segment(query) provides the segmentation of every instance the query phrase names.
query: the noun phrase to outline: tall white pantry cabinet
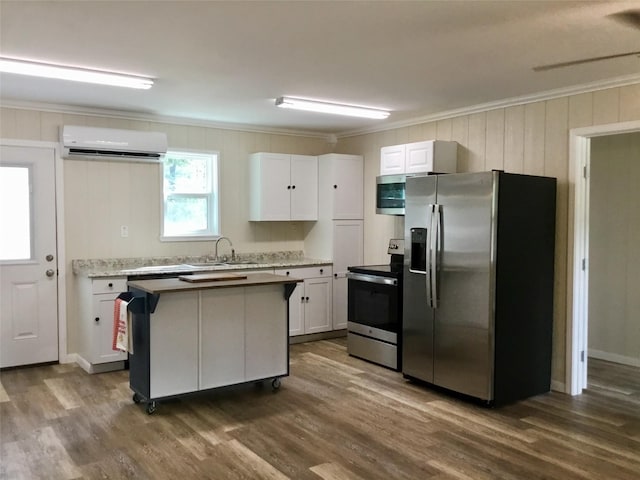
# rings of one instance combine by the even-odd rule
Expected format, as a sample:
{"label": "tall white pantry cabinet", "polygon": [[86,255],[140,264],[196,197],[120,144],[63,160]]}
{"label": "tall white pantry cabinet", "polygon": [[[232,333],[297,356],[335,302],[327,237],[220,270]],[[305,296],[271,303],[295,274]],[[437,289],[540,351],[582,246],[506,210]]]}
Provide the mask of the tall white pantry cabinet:
{"label": "tall white pantry cabinet", "polygon": [[326,154],[318,156],[318,186],[319,204],[318,221],[314,223],[305,240],[305,253],[308,257],[333,259],[333,313],[332,330],[347,329],[347,280],[346,275],[348,266],[362,265],[363,261],[364,178],[364,164],[362,155]]}

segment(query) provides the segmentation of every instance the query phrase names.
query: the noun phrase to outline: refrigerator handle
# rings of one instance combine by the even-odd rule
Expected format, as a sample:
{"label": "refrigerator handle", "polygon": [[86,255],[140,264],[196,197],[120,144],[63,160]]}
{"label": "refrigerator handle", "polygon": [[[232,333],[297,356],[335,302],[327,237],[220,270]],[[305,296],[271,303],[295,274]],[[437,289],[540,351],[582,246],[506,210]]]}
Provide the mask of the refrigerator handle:
{"label": "refrigerator handle", "polygon": [[426,288],[426,293],[427,303],[430,308],[433,308],[432,287],[431,265],[432,255],[432,251],[433,221],[433,215],[434,205],[430,204],[428,207],[428,213],[429,217],[427,220],[428,229],[427,227],[426,250],[426,266],[425,270]]}
{"label": "refrigerator handle", "polygon": [[440,243],[441,211],[441,205],[435,204],[433,207],[433,211],[431,221],[431,228],[430,230],[432,233],[429,250],[430,254],[430,267],[429,274],[431,278],[429,283],[431,284],[431,304],[433,308],[438,308],[438,300],[439,296],[438,291],[438,268],[439,270],[438,259],[439,251],[441,246]]}

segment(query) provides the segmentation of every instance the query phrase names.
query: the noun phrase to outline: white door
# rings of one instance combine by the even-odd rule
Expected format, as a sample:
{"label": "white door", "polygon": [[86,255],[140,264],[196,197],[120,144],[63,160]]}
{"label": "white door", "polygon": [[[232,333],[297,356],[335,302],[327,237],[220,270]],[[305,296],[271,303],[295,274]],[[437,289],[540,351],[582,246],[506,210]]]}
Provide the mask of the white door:
{"label": "white door", "polygon": [[53,148],[7,146],[3,144],[0,148],[0,250],[0,368],[58,360],[57,277],[56,222],[55,201],[55,152]]}

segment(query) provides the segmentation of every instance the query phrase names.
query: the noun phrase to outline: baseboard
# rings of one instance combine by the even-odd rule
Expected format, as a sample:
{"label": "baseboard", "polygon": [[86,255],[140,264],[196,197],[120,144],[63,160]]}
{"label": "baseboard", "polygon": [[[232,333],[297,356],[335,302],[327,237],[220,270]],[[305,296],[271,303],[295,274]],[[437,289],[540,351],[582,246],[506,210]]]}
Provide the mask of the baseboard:
{"label": "baseboard", "polygon": [[551,383],[550,387],[552,391],[563,393],[568,393],[566,389],[566,384],[563,382],[552,380]]}
{"label": "baseboard", "polygon": [[598,359],[630,366],[636,367],[640,367],[640,358],[635,358],[602,351],[592,349],[588,349],[588,356],[592,358]]}
{"label": "baseboard", "polygon": [[346,328],[341,330],[336,330],[318,333],[294,336],[289,338],[289,344],[294,344],[307,342],[312,341],[322,340],[335,338],[342,337],[346,337],[347,333]]}

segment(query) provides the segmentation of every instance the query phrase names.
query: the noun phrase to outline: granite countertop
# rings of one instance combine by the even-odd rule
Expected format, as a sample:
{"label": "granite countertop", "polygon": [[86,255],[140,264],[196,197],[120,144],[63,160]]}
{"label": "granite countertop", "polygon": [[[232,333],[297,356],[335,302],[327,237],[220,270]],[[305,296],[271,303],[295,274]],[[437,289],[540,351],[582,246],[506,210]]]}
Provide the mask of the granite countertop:
{"label": "granite countertop", "polygon": [[235,261],[223,262],[215,262],[207,256],[142,257],[97,259],[82,259],[72,260],[72,270],[74,274],[91,278],[166,274],[179,274],[189,272],[224,271],[303,267],[321,265],[331,265],[332,261],[321,259],[316,259],[305,257],[303,251],[284,251],[278,252],[236,254]]}

